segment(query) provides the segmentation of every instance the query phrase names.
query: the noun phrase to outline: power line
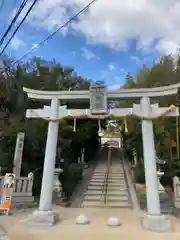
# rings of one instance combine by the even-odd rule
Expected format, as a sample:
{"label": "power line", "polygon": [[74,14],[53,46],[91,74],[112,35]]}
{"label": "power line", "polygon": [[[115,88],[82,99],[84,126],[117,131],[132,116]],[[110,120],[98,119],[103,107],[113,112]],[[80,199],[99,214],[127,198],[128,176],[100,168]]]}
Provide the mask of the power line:
{"label": "power line", "polygon": [[43,45],[44,44],[49,40],[58,32],[65,27],[74,20],[85,11],[89,9],[89,8],[93,3],[97,1],[98,0],[92,0],[91,2],[84,7],[77,13],[66,22],[58,28],[51,34],[47,36],[44,40],[39,43],[39,44],[32,48],[26,53],[18,60],[13,63],[15,64],[19,62],[32,52],[36,49]]}
{"label": "power line", "polygon": [[[2,55],[6,49],[13,38],[21,26],[24,22],[31,11],[33,7],[34,7],[38,0],[34,0],[33,2],[26,13],[21,21],[17,27],[8,41],[0,53],[0,56],[2,56]],[[29,0],[25,0],[27,1]]]}
{"label": "power line", "polygon": [[28,1],[29,0],[23,0],[23,1],[20,6],[17,12],[9,25],[9,26],[6,30],[0,41],[0,46],[3,44],[4,40],[8,34],[15,23],[20,14],[24,8]]}

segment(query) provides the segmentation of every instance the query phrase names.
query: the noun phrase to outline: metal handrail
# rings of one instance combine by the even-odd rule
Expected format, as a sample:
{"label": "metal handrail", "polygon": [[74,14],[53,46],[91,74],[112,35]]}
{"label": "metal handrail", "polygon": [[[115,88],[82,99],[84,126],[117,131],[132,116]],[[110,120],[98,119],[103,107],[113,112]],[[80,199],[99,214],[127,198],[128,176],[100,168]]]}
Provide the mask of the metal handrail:
{"label": "metal handrail", "polygon": [[[102,195],[103,199],[104,200],[105,186],[106,188],[107,180],[107,173],[106,171],[103,183],[102,191]],[[103,202],[104,202],[104,201],[103,201]]]}
{"label": "metal handrail", "polygon": [[111,164],[112,157],[111,156],[111,152],[109,148],[108,153],[108,159],[107,166],[107,170],[105,174],[103,185],[102,192],[103,199],[104,201],[104,205],[107,201],[107,194],[108,186],[109,172]]}
{"label": "metal handrail", "polygon": [[110,165],[108,165],[108,167],[107,172],[105,185],[104,192],[103,197],[104,195],[104,204],[106,204],[107,200],[107,193],[108,185],[109,173],[109,169]]}

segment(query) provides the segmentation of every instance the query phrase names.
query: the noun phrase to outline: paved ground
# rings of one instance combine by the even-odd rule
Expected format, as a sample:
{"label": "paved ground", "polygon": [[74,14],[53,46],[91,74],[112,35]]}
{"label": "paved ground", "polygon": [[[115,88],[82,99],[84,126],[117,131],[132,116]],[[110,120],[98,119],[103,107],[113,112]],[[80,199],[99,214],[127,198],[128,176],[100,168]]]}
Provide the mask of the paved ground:
{"label": "paved ground", "polygon": [[[141,228],[137,214],[131,210],[125,209],[81,209],[67,209],[59,207],[55,208],[60,212],[62,221],[56,225],[52,227],[45,228],[35,227],[29,226],[19,220],[26,218],[29,212],[21,213],[17,213],[10,216],[0,216],[0,222],[6,229],[10,235],[10,239],[15,240],[42,240],[60,240],[58,239],[67,240],[72,240],[76,239],[81,238],[88,240],[98,240],[101,238],[105,240],[109,240],[111,239],[115,240],[124,239],[128,240],[137,239],[144,239],[149,240],[153,238],[153,240],[172,240],[180,240],[180,219],[172,218],[173,223],[174,227],[174,233],[169,233],[163,234],[146,231]],[[112,229],[106,226],[106,221],[109,216],[118,214],[124,224],[120,227]],[[81,213],[86,213],[93,222],[89,225],[85,226],[75,225],[75,217]]]}

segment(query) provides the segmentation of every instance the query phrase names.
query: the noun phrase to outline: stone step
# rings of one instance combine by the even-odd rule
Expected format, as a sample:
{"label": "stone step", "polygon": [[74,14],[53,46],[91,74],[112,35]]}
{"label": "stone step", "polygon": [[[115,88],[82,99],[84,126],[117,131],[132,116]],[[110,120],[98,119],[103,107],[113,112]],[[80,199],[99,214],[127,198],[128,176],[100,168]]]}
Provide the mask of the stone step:
{"label": "stone step", "polygon": [[92,201],[94,202],[88,201],[84,201],[81,206],[82,207],[101,207],[101,205],[100,201]]}
{"label": "stone step", "polygon": [[97,207],[112,208],[130,208],[130,204],[127,202],[107,202],[105,205],[103,202],[95,201],[92,202],[88,201],[84,201],[82,205],[82,207]]}
{"label": "stone step", "polygon": [[[122,173],[124,173],[124,170],[120,169],[115,171],[116,170],[110,169],[111,173],[112,173],[116,175]],[[95,168],[94,173],[98,173],[99,174],[107,172],[107,167],[106,169],[98,170],[100,169],[96,169]]]}
{"label": "stone step", "polygon": [[85,193],[85,195],[102,195],[102,189],[98,189],[100,190],[87,190]]}
{"label": "stone step", "polygon": [[[125,178],[124,174],[122,175],[116,176],[112,176],[110,173],[108,176],[108,180],[109,179],[115,180],[113,179],[121,180]],[[99,180],[103,179],[105,179],[103,178],[107,175],[105,174],[103,175],[92,175],[92,178],[95,179],[101,179]]]}
{"label": "stone step", "polygon": [[[110,188],[114,188],[118,189],[122,187],[127,187],[126,183],[124,182],[126,181],[116,182],[118,181],[114,182],[108,182],[106,187]],[[92,180],[91,180],[89,184],[89,186],[93,186],[91,185],[96,186],[102,186],[100,187],[104,186],[104,181],[99,181],[99,182]]]}
{"label": "stone step", "polygon": [[[112,202],[116,202],[119,201],[117,202],[126,201],[128,202],[128,196],[116,196],[106,195],[106,200]],[[85,195],[84,200],[87,201],[100,201],[105,198],[103,197],[105,196],[99,195]]]}
{"label": "stone step", "polygon": [[126,201],[123,202],[124,201],[119,202],[107,202],[105,206],[108,207],[114,208],[112,207],[117,208],[130,208],[131,207],[129,203]]}
{"label": "stone step", "polygon": [[123,195],[111,195],[107,194],[106,199],[107,201],[114,202],[121,201],[119,202],[123,201],[127,201],[128,203],[129,199],[127,194]]}
{"label": "stone step", "polygon": [[[108,188],[108,192],[115,192],[113,191],[123,192],[127,191],[127,187],[123,187],[119,188]],[[92,186],[88,187],[87,191],[102,191],[103,188],[101,187],[95,187],[93,186],[91,187]]]}
{"label": "stone step", "polygon": [[100,177],[105,175],[107,172],[108,171],[106,171],[99,173],[100,172],[95,172],[94,171],[93,176],[100,176]]}
{"label": "stone step", "polygon": [[116,172],[115,172],[111,170],[110,173],[115,176],[117,176],[121,174],[125,175],[124,174],[124,171],[119,170]]}
{"label": "stone step", "polygon": [[[127,190],[121,191],[116,191],[118,190],[114,191],[115,190],[111,191],[108,191],[108,195],[113,196],[128,196],[128,194]],[[87,190],[85,193],[85,195],[102,195],[102,190],[97,190],[99,191],[95,190]]]}
{"label": "stone step", "polygon": [[119,189],[123,188],[121,187],[127,188],[127,186],[125,182],[119,182],[109,183],[108,181],[108,186],[107,184],[108,189],[117,189],[119,192]]}
{"label": "stone step", "polygon": [[[124,183],[125,182],[124,178],[120,179],[109,179],[108,177],[108,182],[109,184]],[[99,183],[97,182],[102,183],[103,183],[105,179],[104,178],[100,179],[95,178],[91,178],[91,182]]]}
{"label": "stone step", "polygon": [[103,196],[101,195],[96,195],[98,196],[94,195],[85,195],[84,197],[84,201],[99,201],[100,202],[103,198]]}
{"label": "stone step", "polygon": [[104,179],[104,178],[106,174],[100,175],[94,175],[93,173],[92,178],[95,179]]}
{"label": "stone step", "polygon": [[[115,172],[111,169],[109,169],[109,173],[110,172],[115,175],[122,174],[125,172],[123,170],[119,170],[116,172]],[[94,173],[101,174],[107,172],[107,168],[106,170],[100,171],[95,170]]]}
{"label": "stone step", "polygon": [[108,186],[108,192],[116,191],[120,192],[127,191],[127,185],[123,184],[124,185],[116,186]]}
{"label": "stone step", "polygon": [[[127,185],[125,184],[114,185],[110,184],[112,185],[108,185],[108,191],[110,191],[119,190],[117,191],[127,190]],[[99,190],[103,188],[103,184],[99,185],[101,184],[98,185],[94,184],[89,184],[88,189],[89,190]]]}
{"label": "stone step", "polygon": [[121,179],[108,179],[108,184],[113,184],[116,183],[114,184],[119,183],[125,183],[125,179],[123,178]]}
{"label": "stone step", "polygon": [[[124,174],[115,175],[111,174],[107,175],[109,176],[109,179],[124,179]],[[93,174],[92,177],[98,179],[103,179],[104,178],[106,174],[98,175],[100,174]]]}
{"label": "stone step", "polygon": [[125,182],[123,181],[121,182],[115,182],[111,183],[113,182],[108,182],[108,189],[114,188],[119,189],[123,187],[127,188],[127,186]]}
{"label": "stone step", "polygon": [[108,185],[118,185],[121,184],[119,185],[125,184],[126,186],[126,182],[124,178],[119,180],[114,180],[108,179]]}
{"label": "stone step", "polygon": [[122,193],[120,192],[125,193],[123,192],[128,192],[127,187],[115,188],[109,188],[108,186],[107,191],[111,193],[112,193],[116,192],[120,194]]}
{"label": "stone step", "polygon": [[[114,188],[117,189],[121,189],[122,187],[126,188],[127,187],[125,182],[121,182],[119,183],[108,183],[108,188],[110,189]],[[89,186],[92,186],[102,188],[104,186],[104,182],[97,182],[91,181],[89,184]]]}
{"label": "stone step", "polygon": [[[118,179],[109,179],[108,177],[108,182],[111,183],[115,183],[119,182],[120,183],[125,181],[124,178]],[[104,182],[104,179],[106,178],[99,178],[101,179],[95,178],[93,177],[91,180],[91,181],[96,182]]]}
{"label": "stone step", "polygon": [[[120,178],[124,177],[124,173],[112,174],[114,173],[109,172],[108,176],[114,178]],[[92,177],[93,176],[99,178],[101,178],[107,174],[106,172],[104,173],[93,173]]]}
{"label": "stone step", "polygon": [[91,186],[98,187],[100,188],[103,188],[104,184],[103,182],[95,182],[91,181],[89,184],[88,189],[90,185]]}

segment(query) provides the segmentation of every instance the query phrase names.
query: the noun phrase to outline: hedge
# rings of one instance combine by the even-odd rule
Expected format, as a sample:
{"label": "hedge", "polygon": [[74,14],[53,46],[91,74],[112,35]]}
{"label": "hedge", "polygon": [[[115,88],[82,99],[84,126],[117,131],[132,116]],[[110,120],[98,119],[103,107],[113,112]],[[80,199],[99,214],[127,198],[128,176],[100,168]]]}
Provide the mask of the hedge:
{"label": "hedge", "polygon": [[137,183],[141,183],[142,184],[143,183],[144,185],[145,181],[145,176],[144,165],[141,163],[137,164],[136,163],[135,169],[134,176],[136,184]]}
{"label": "hedge", "polygon": [[[73,163],[71,164],[65,168],[64,173],[64,175],[62,179],[60,179],[62,185],[65,192],[65,194],[67,198],[71,196],[75,187],[80,180],[82,179],[83,173],[83,165],[77,163]],[[34,176],[33,189],[33,195],[38,197],[39,196],[40,196],[41,187],[42,179],[43,169],[39,169]]]}
{"label": "hedge", "polygon": [[83,174],[83,167],[85,167],[81,164],[75,163],[71,163],[64,171],[64,176],[62,180],[61,179],[62,186],[65,192],[65,196],[68,198],[69,197],[72,195],[74,189],[80,180],[82,180]]}

